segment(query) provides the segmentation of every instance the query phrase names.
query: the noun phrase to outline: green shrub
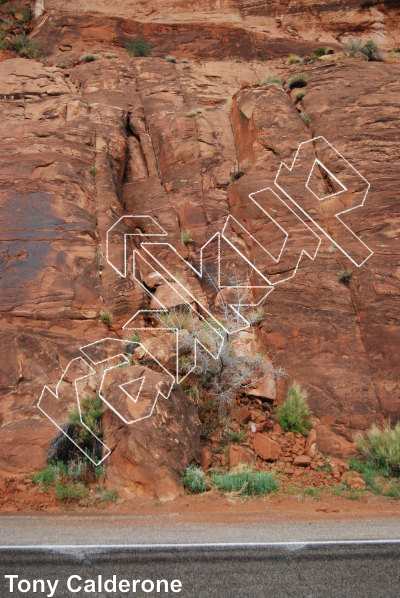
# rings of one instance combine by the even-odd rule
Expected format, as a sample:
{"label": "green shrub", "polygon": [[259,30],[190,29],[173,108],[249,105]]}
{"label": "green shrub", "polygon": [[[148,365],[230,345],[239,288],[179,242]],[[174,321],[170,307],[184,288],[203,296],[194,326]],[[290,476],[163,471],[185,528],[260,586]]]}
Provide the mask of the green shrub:
{"label": "green shrub", "polygon": [[90,169],[89,171],[92,176],[95,176],[99,171],[98,167],[95,165],[93,165]]}
{"label": "green shrub", "polygon": [[172,63],[177,63],[177,61],[176,57],[169,55],[168,54],[165,58],[166,61]]}
{"label": "green shrub", "polygon": [[[365,478],[371,478],[378,475],[379,476],[388,478],[392,476],[393,473],[391,468],[386,465],[378,464],[374,461],[368,461],[366,460],[362,461],[354,457],[349,460],[349,465],[350,469],[356,471]],[[367,482],[367,479],[363,480]]]}
{"label": "green shrub", "polygon": [[296,74],[291,77],[288,81],[288,88],[291,90],[295,88],[301,88],[306,86],[308,82],[308,78],[306,74],[300,73],[302,74]]}
{"label": "green shrub", "polygon": [[193,110],[191,110],[186,113],[186,117],[193,117],[197,116],[197,110],[191,109]]}
{"label": "green shrub", "polygon": [[361,54],[362,53],[368,61],[378,61],[382,60],[382,56],[380,51],[377,45],[374,41],[370,40],[360,47]]}
{"label": "green shrub", "polygon": [[205,473],[197,466],[193,465],[189,465],[186,469],[185,473],[182,480],[184,486],[189,492],[194,493],[203,493],[206,489],[206,480]]}
{"label": "green shrub", "polygon": [[54,466],[50,465],[49,466],[29,476],[29,477],[33,482],[41,487],[46,488],[56,480],[57,476],[57,470]]}
{"label": "green shrub", "polygon": [[304,90],[298,90],[295,94],[295,100],[297,101],[301,101],[304,97],[306,95],[306,91]]}
{"label": "green shrub", "polygon": [[298,56],[294,54],[290,54],[286,61],[287,64],[289,65],[294,64],[298,64],[302,63],[302,59]]}
{"label": "green shrub", "polygon": [[185,245],[187,245],[193,243],[194,241],[192,237],[191,231],[187,229],[182,232],[182,240]]}
{"label": "green shrub", "polygon": [[[86,493],[86,485],[90,484],[94,476],[97,483],[102,474],[105,480],[105,472],[101,465],[95,467],[90,459],[82,454],[66,437],[62,431],[58,436],[53,440],[48,451],[48,467],[30,476],[33,481],[46,491],[51,487],[55,492],[57,498],[62,500],[79,499],[84,497]],[[102,426],[103,402],[100,396],[86,398],[80,402],[80,409],[68,412],[68,420],[63,429],[74,442],[94,460],[102,459],[102,445],[97,441],[102,439],[103,435]]]}
{"label": "green shrub", "polygon": [[272,74],[268,74],[265,78],[261,80],[261,85],[268,86],[272,85],[278,87],[278,88],[282,88],[284,83],[282,78],[278,76]]}
{"label": "green shrub", "polygon": [[375,424],[369,429],[365,436],[359,435],[356,439],[356,444],[357,448],[364,456],[367,462],[372,462],[381,469],[384,468],[394,473],[400,473],[400,422],[399,422],[392,428],[389,423],[382,431]]}
{"label": "green shrub", "polygon": [[255,471],[245,468],[245,469],[223,473],[213,473],[211,479],[212,484],[224,492],[238,492],[245,495],[263,495],[279,490],[279,484],[271,473],[262,471]]}
{"label": "green shrub", "polygon": [[102,437],[101,423],[103,412],[103,402],[100,396],[94,397],[89,397],[83,400],[81,404],[81,412],[83,421],[97,436]]}
{"label": "green shrub", "polygon": [[349,465],[350,469],[356,471],[361,475],[369,490],[375,494],[387,496],[394,498],[400,498],[400,489],[399,480],[392,480],[389,486],[388,481],[394,476],[395,469],[384,460],[371,460],[367,457],[362,461],[354,457],[349,460]]}
{"label": "green shrub", "polygon": [[310,122],[310,118],[307,114],[303,112],[300,116],[301,116],[302,121],[306,124]]}
{"label": "green shrub", "polygon": [[99,454],[95,451],[101,451],[101,446],[93,437],[87,428],[101,440],[103,436],[102,428],[103,402],[100,396],[88,397],[81,402],[81,414],[77,411],[72,411],[68,414],[69,420],[69,424],[73,427],[72,436],[76,443],[84,450],[91,455],[95,460],[101,458],[101,454]]}
{"label": "green shrub", "polygon": [[245,442],[246,440],[246,433],[245,429],[241,428],[238,430],[228,430],[227,435],[228,440],[232,442],[239,443]]}
{"label": "green shrub", "polygon": [[352,270],[347,268],[342,268],[338,274],[338,278],[340,282],[341,282],[347,286],[349,285],[352,275]]}
{"label": "green shrub", "polygon": [[306,436],[310,430],[309,411],[307,403],[307,392],[295,381],[289,389],[287,399],[278,409],[277,413],[279,423],[286,432],[291,431],[289,432],[299,433]]}
{"label": "green shrub", "polygon": [[87,465],[81,460],[73,464],[68,465],[62,462],[53,463],[46,468],[30,476],[33,482],[39,485],[43,490],[47,491],[50,485],[55,483],[55,488],[56,498],[64,500],[82,498],[86,495],[86,489],[82,483],[77,483],[72,480],[82,479],[82,469]]}
{"label": "green shrub", "polygon": [[111,314],[107,313],[108,312],[101,311],[99,314],[99,316],[102,322],[108,325],[111,323],[112,318]]}
{"label": "green shrub", "polygon": [[130,40],[126,43],[126,49],[128,53],[135,57],[146,57],[151,55],[152,49],[152,42],[147,42],[142,38],[138,37]]}
{"label": "green shrub", "polygon": [[314,56],[319,57],[323,56],[327,54],[326,49],[323,47],[318,47],[314,50],[313,54]]}
{"label": "green shrub", "polygon": [[334,49],[332,48],[328,48],[328,50],[326,52],[327,55],[331,55],[335,53]]}
{"label": "green shrub", "polygon": [[16,53],[21,57],[30,58],[38,60],[42,57],[39,45],[37,40],[29,38],[24,35],[18,35],[11,38],[8,43],[8,48]]}
{"label": "green shrub", "polygon": [[362,40],[358,38],[359,39],[350,39],[345,49],[347,55],[351,58],[360,58],[365,59],[369,61],[380,61],[382,57],[381,53],[376,43],[369,39],[364,45]]}
{"label": "green shrub", "polygon": [[354,457],[351,457],[349,461],[349,465],[350,469],[356,471],[361,474],[365,472],[366,467],[366,463]]}
{"label": "green shrub", "polygon": [[66,483],[58,482],[55,489],[56,493],[56,498],[60,500],[68,500],[81,499],[85,497],[87,492],[87,488],[81,484]]}
{"label": "green shrub", "polygon": [[79,61],[85,63],[93,62],[99,59],[99,55],[95,54],[86,54],[82,56]]}

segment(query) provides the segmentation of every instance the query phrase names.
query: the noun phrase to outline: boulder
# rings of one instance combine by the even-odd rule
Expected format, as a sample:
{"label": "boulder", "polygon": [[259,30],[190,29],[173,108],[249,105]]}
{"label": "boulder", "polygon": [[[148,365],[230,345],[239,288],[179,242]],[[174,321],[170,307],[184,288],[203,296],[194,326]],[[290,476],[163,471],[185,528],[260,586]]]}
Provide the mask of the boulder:
{"label": "boulder", "polygon": [[244,391],[246,395],[258,397],[271,401],[275,400],[276,396],[276,383],[275,376],[271,373],[266,373],[265,375],[259,378],[253,386],[246,387]]}
{"label": "boulder", "polygon": [[296,456],[293,461],[293,464],[296,466],[302,467],[306,467],[310,465],[311,463],[311,458],[307,455],[303,455]]}
{"label": "boulder", "polygon": [[325,455],[329,455],[340,458],[348,458],[358,454],[355,444],[345,439],[344,437],[340,436],[334,432],[328,427],[324,425],[319,425],[316,429],[317,444],[319,452]]}
{"label": "boulder", "polygon": [[281,453],[281,448],[279,444],[264,434],[256,433],[253,443],[253,447],[256,454],[262,459],[268,461],[276,461],[279,457]]}
{"label": "boulder", "polygon": [[203,470],[208,470],[211,465],[212,461],[212,453],[205,447],[201,447],[200,458],[199,460],[200,466]]}
{"label": "boulder", "polygon": [[240,419],[243,424],[245,424],[249,422],[251,418],[251,413],[252,413],[250,409],[246,407],[242,407],[240,410],[239,415]]}
{"label": "boulder", "polygon": [[255,459],[254,455],[246,448],[239,445],[230,445],[228,451],[228,456],[230,468],[234,468],[238,466],[243,464],[250,465],[254,464]]}
{"label": "boulder", "polygon": [[[118,490],[125,497],[156,497],[161,501],[175,498],[183,492],[181,477],[189,463],[199,461],[201,452],[200,441],[201,425],[194,402],[177,386],[172,391],[168,399],[159,398],[151,416],[129,426],[123,423],[110,408],[105,408],[103,415],[104,442],[113,452],[104,463],[107,485]],[[158,373],[147,371],[154,378]],[[160,385],[162,380],[160,375]]]}
{"label": "boulder", "polygon": [[305,448],[306,453],[311,459],[315,457],[316,456],[318,451],[317,438],[316,430],[314,428],[312,429],[311,429],[307,437]]}

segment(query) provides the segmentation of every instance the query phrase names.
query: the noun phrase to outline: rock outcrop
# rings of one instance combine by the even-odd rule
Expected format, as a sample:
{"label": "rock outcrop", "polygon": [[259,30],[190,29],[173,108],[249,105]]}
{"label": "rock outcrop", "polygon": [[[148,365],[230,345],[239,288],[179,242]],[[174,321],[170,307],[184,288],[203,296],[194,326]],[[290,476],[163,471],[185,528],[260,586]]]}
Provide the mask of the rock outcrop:
{"label": "rock outcrop", "polygon": [[159,399],[152,416],[134,426],[126,426],[110,409],[103,415],[104,441],[112,452],[105,465],[107,476],[106,481],[108,486],[117,490],[121,496],[128,497],[132,496],[163,500],[169,500],[177,497],[182,491],[181,478],[188,463],[198,462],[200,455],[200,423],[194,403],[177,387],[172,392],[168,400]]}

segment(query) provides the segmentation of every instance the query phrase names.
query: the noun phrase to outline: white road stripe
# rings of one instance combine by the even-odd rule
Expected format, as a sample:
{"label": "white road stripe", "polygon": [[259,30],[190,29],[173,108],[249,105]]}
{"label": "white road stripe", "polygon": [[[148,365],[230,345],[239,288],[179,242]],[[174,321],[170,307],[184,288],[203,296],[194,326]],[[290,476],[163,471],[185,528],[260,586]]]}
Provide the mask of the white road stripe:
{"label": "white road stripe", "polygon": [[0,553],[9,550],[50,550],[99,549],[141,549],[145,548],[162,549],[171,549],[169,548],[182,549],[211,548],[221,548],[225,549],[232,548],[291,548],[300,547],[298,548],[317,546],[378,545],[400,544],[400,539],[388,539],[386,540],[333,540],[272,542],[244,543],[246,542],[218,543],[196,543],[132,544],[110,544],[96,545],[86,544],[64,545],[8,545],[0,546]]}

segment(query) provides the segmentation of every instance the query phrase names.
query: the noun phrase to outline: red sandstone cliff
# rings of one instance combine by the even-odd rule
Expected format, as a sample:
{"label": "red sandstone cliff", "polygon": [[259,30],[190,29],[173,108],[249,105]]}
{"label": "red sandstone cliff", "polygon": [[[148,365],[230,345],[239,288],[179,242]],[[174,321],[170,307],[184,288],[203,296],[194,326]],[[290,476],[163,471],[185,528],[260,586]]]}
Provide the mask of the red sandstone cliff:
{"label": "red sandstone cliff", "polygon": [[[348,224],[375,253],[362,268],[355,268],[349,287],[338,283],[338,271],[350,262],[324,239],[315,261],[303,260],[295,278],[276,288],[266,302],[266,316],[257,333],[257,343],[309,391],[311,409],[316,418],[320,451],[346,455],[355,432],[385,418],[400,418],[399,327],[400,268],[399,231],[399,62],[389,57],[383,62],[352,61],[340,54],[342,40],[359,35],[375,39],[384,50],[399,45],[399,12],[395,2],[301,2],[126,2],[44,1],[44,12],[33,22],[31,36],[39,42],[45,54],[44,64],[5,53],[0,64],[0,190],[1,266],[0,471],[9,473],[33,471],[42,465],[55,428],[35,407],[44,384],[54,384],[79,347],[106,335],[121,335],[121,327],[140,305],[143,297],[131,280],[122,280],[110,267],[99,268],[99,255],[105,252],[105,233],[121,215],[144,212],[154,216],[184,254],[180,231],[190,229],[195,240],[194,252],[221,227],[227,216],[248,217],[250,232],[258,231],[263,242],[264,223],[246,212],[248,194],[272,184],[281,161],[290,164],[300,143],[323,134],[372,184],[365,205]],[[191,459],[198,457],[199,425],[196,410],[178,392],[167,408],[163,405],[141,434],[141,448],[119,431],[120,447],[110,459],[110,471],[130,471],[122,483],[134,492],[166,494],[176,492],[180,474]],[[300,107],[310,120],[304,123],[292,95],[285,89],[254,86],[270,71],[286,80],[297,71],[308,74],[307,92]],[[301,67],[284,62],[289,53],[308,54],[318,45],[333,46],[337,54]],[[138,33],[153,42],[153,57],[132,59],[123,48],[127,40]],[[102,309],[113,315],[111,330],[97,318]],[[245,173],[241,178],[227,185],[234,163]],[[78,62],[84,52],[98,53],[98,59],[90,63]],[[284,398],[287,382],[278,382],[277,401]],[[184,438],[181,452],[173,446],[173,436]],[[146,461],[146,445],[161,457]],[[166,53],[190,62],[165,62]],[[163,490],[158,482],[160,470],[167,481]],[[99,169],[95,177],[89,173],[93,164]],[[195,118],[186,116],[191,109],[198,111]],[[162,457],[166,444],[173,453]],[[188,276],[184,264],[178,274]]]}

